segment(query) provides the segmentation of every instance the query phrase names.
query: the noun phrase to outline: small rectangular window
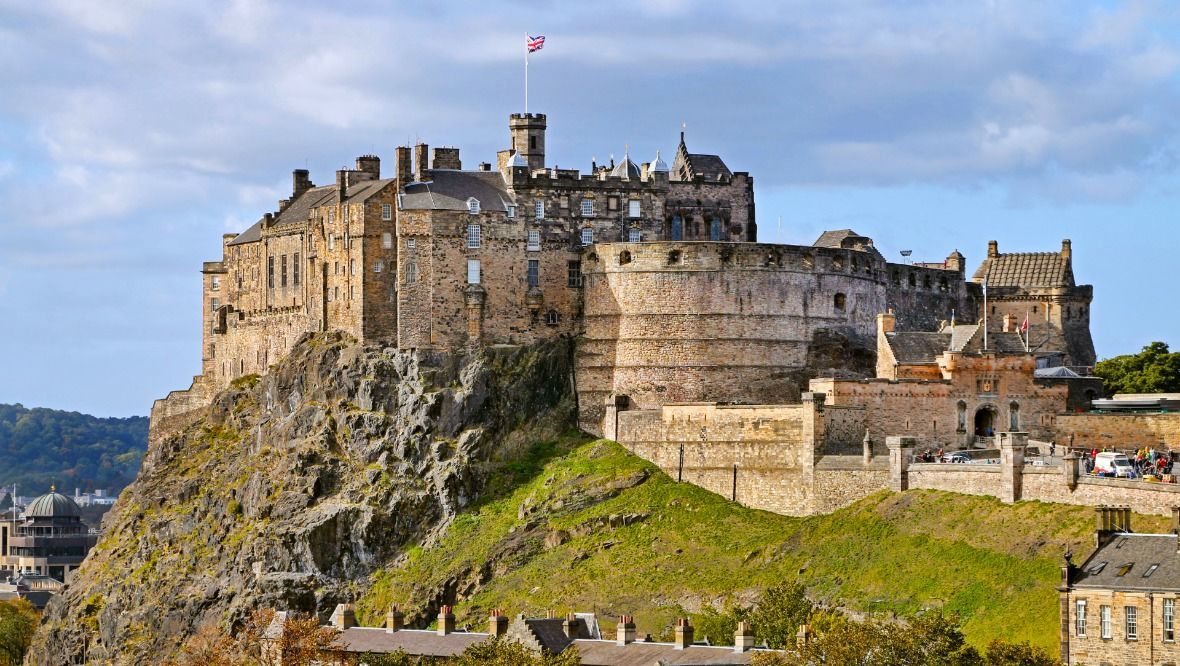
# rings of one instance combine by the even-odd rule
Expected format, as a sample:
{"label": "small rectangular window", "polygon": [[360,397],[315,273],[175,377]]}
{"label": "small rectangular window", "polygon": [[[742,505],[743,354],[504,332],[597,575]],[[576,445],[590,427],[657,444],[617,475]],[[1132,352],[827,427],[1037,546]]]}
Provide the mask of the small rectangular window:
{"label": "small rectangular window", "polygon": [[349,262],[349,275],[356,275],[356,260],[352,258]]}
{"label": "small rectangular window", "polygon": [[577,260],[572,260],[567,262],[567,285],[571,288],[579,288],[583,286],[583,278],[581,270],[581,261]]}
{"label": "small rectangular window", "polygon": [[340,266],[339,261],[334,261],[333,264],[333,274],[335,275],[339,275],[340,273]]}
{"label": "small rectangular window", "polygon": [[381,211],[381,219],[384,221],[388,221],[392,220],[392,204],[382,204]]}
{"label": "small rectangular window", "polygon": [[210,287],[211,291],[220,291],[220,277],[215,275],[211,277],[211,283]]}
{"label": "small rectangular window", "polygon": [[287,255],[281,255],[280,266],[280,285],[282,288],[286,288],[288,283],[288,278]]}
{"label": "small rectangular window", "polygon": [[334,250],[335,246],[335,233],[329,233],[328,238],[328,250]]}
{"label": "small rectangular window", "polygon": [[275,285],[275,257],[272,255],[268,257],[268,288],[273,289]]}
{"label": "small rectangular window", "polygon": [[633,219],[641,217],[641,202],[638,200],[630,200],[629,203],[629,212],[628,210],[629,217]]}
{"label": "small rectangular window", "polygon": [[1163,616],[1162,620],[1163,628],[1163,640],[1171,642],[1175,640],[1175,630],[1174,626],[1175,610],[1175,599],[1168,598],[1163,600]]}
{"label": "small rectangular window", "polygon": [[543,200],[537,200],[534,205],[534,211],[535,219],[539,220],[543,220],[545,217],[545,205]]}
{"label": "small rectangular window", "polygon": [[1084,600],[1077,600],[1075,607],[1075,634],[1079,637],[1086,637],[1086,614],[1087,602]]}
{"label": "small rectangular window", "polygon": [[609,196],[608,199],[608,210],[613,212],[618,210],[619,200],[617,196]]}
{"label": "small rectangular window", "polygon": [[220,300],[217,298],[212,298],[210,304],[211,312],[215,313],[220,307]]}
{"label": "small rectangular window", "polygon": [[529,287],[539,287],[539,260],[533,259],[529,259],[527,265],[527,283]]}
{"label": "small rectangular window", "polygon": [[1112,638],[1111,613],[1111,607],[1107,605],[1100,605],[1100,634],[1101,638],[1106,639]]}
{"label": "small rectangular window", "polygon": [[328,209],[327,222],[329,224],[334,224],[334,211],[333,207]]}
{"label": "small rectangular window", "polygon": [[467,284],[480,284],[481,270],[480,260],[476,259],[468,259],[467,264]]}
{"label": "small rectangular window", "polygon": [[508,205],[506,208],[506,217],[513,220],[516,216],[516,205]]}
{"label": "small rectangular window", "polygon": [[481,247],[481,227],[477,224],[469,224],[467,227],[467,249],[477,249]]}
{"label": "small rectangular window", "polygon": [[300,285],[301,279],[301,274],[300,253],[293,253],[292,270],[293,284],[297,286]]}
{"label": "small rectangular window", "polygon": [[382,245],[383,249],[392,249],[392,234],[389,232],[383,232],[382,237]]}
{"label": "small rectangular window", "polygon": [[594,230],[588,227],[581,230],[581,241],[582,245],[590,245],[594,243]]}
{"label": "small rectangular window", "polygon": [[412,250],[416,248],[416,239],[412,238],[406,239],[406,249]]}
{"label": "small rectangular window", "polygon": [[559,199],[559,207],[564,210],[569,208],[569,196],[561,196]]}
{"label": "small rectangular window", "polygon": [[373,273],[381,273],[383,269],[383,261],[378,260],[374,262],[373,269]]}
{"label": "small rectangular window", "polygon": [[540,244],[540,234],[539,230],[529,230],[527,236],[527,251],[538,251],[541,249]]}
{"label": "small rectangular window", "polygon": [[642,238],[642,235],[640,231],[636,229],[632,229],[628,231],[629,235],[628,238],[629,242],[641,242]]}
{"label": "small rectangular window", "polygon": [[1128,640],[1137,640],[1138,636],[1137,629],[1137,607],[1131,606],[1124,607],[1125,631],[1125,635]]}
{"label": "small rectangular window", "polygon": [[405,275],[405,280],[407,284],[413,284],[417,283],[419,278],[418,273],[418,265],[414,262],[410,262],[406,264]]}
{"label": "small rectangular window", "polygon": [[581,203],[581,216],[592,217],[594,214],[594,202],[588,199],[584,199]]}

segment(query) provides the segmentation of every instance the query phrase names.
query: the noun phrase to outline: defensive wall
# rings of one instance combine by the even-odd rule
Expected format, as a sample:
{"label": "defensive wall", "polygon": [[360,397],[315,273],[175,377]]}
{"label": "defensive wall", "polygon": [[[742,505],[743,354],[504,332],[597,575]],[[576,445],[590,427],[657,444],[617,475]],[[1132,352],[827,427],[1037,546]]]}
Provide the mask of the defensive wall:
{"label": "defensive wall", "polygon": [[1180,449],[1180,412],[1159,412],[1155,413],[1080,413],[1062,414],[1057,417],[1056,441],[1059,445],[1083,448],[1096,448],[1137,449],[1147,447],[1173,450]]}
{"label": "defensive wall", "polygon": [[[779,404],[797,402],[808,380],[817,375],[871,375],[874,371],[876,315],[888,307],[889,266],[878,253],[840,248],[746,243],[700,242],[597,243],[584,257],[584,331],[579,341],[577,371],[581,428],[601,434],[610,409],[651,409],[667,404],[703,401],[748,404]],[[917,292],[903,299],[910,311],[899,313],[899,318],[927,319],[961,301],[971,307],[960,272],[907,266],[907,270],[940,274],[937,279],[915,280]]]}

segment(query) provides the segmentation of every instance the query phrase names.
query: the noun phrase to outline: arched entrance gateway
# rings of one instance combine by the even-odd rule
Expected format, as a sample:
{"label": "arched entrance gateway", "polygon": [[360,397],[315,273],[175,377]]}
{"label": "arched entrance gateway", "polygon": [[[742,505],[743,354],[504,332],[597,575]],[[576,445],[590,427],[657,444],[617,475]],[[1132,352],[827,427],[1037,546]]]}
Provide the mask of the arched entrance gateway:
{"label": "arched entrance gateway", "polygon": [[978,437],[988,437],[994,435],[995,429],[996,412],[994,407],[990,405],[986,405],[979,408],[976,413],[974,419],[974,434]]}

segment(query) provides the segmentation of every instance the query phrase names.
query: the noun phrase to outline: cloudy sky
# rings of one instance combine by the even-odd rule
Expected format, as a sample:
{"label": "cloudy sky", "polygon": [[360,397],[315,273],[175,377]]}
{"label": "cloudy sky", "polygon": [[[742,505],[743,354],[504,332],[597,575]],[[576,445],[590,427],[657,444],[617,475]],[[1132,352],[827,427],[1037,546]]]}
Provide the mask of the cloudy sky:
{"label": "cloudy sky", "polygon": [[906,248],[918,259],[940,259],[957,247],[974,266],[994,238],[1003,251],[1053,250],[1072,237],[1078,279],[1095,285],[1093,325],[1099,357],[1134,351],[1153,339],[1180,345],[1180,313],[1175,296],[1177,251],[1180,12],[1176,3],[1052,1],[742,2],[656,0],[623,2],[335,3],[0,0],[0,195],[7,204],[0,225],[0,400],[109,415],[147,414],[152,399],[186,385],[199,368],[199,262],[219,259],[220,234],[240,231],[289,193],[291,169],[308,167],[318,183],[361,153],[376,152],[391,166],[394,146],[417,140],[461,147],[465,164],[488,160],[507,143],[506,116],[522,109],[523,42],[526,31],[549,38],[530,65],[530,109],[549,113],[549,164],[586,169],[592,157],[670,155],[683,122],[693,151],[721,153],[731,168],[754,174],[761,240],[808,243],[824,229],[850,227],[873,238],[890,259]]}

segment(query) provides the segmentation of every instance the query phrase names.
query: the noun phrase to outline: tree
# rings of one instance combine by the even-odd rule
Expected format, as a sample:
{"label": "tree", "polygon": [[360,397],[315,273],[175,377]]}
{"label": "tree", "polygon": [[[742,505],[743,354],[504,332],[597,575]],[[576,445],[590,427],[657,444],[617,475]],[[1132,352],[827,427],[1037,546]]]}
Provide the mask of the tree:
{"label": "tree", "polygon": [[1033,646],[1026,642],[1015,644],[994,639],[988,646],[984,663],[988,666],[1059,666],[1061,661],[1042,648]]}
{"label": "tree", "polygon": [[580,654],[573,644],[557,655],[535,652],[516,642],[498,639],[494,639],[474,644],[467,648],[458,660],[458,666],[576,666],[581,663]]}
{"label": "tree", "polygon": [[19,666],[23,661],[25,653],[31,643],[38,619],[38,615],[31,603],[23,599],[17,599],[12,601],[0,601],[0,666]]}
{"label": "tree", "polygon": [[786,582],[766,589],[750,615],[756,637],[772,648],[780,648],[794,644],[799,626],[807,623],[814,610],[814,605],[807,599],[805,587],[796,582]]}
{"label": "tree", "polygon": [[314,615],[292,613],[288,616],[277,636],[270,638],[271,644],[263,647],[268,640],[265,635],[275,615],[273,610],[265,609],[254,612],[231,637],[214,624],[203,625],[186,642],[182,648],[178,666],[252,666],[273,663],[268,657],[281,655],[281,666],[307,666],[318,663],[349,663],[342,657],[333,661],[329,658],[339,647],[339,633],[334,627],[322,626]]}
{"label": "tree", "polygon": [[1095,365],[1094,373],[1103,379],[1108,393],[1139,393],[1180,392],[1180,352],[1170,352],[1167,344],[1162,342],[1151,342],[1139,354],[1118,356],[1100,361]]}

